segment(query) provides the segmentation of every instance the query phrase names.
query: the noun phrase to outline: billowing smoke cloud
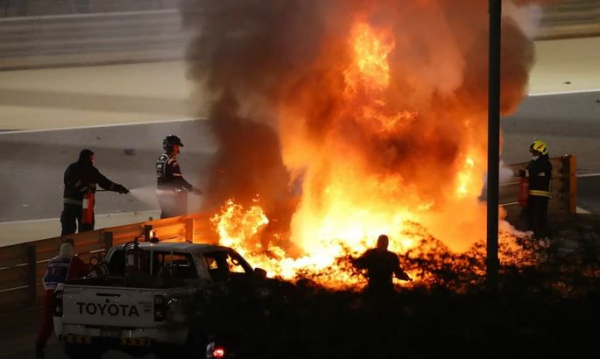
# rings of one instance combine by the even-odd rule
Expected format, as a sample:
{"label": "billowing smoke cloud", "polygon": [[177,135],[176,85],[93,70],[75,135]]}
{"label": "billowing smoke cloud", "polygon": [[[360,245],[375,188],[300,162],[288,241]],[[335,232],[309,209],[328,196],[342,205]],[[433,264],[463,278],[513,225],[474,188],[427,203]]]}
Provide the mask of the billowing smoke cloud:
{"label": "billowing smoke cloud", "polygon": [[215,176],[211,178],[208,185],[206,206],[212,209],[221,205],[225,199],[232,197],[243,203],[249,203],[259,195],[268,201],[279,200],[288,196],[288,176],[282,164],[278,138],[276,132],[267,124],[240,115],[239,102],[231,92],[225,90],[211,108],[209,114],[211,129],[219,145],[219,149],[215,157],[213,164]]}
{"label": "billowing smoke cloud", "polygon": [[316,1],[191,1],[183,11],[185,25],[199,33],[189,50],[190,75],[203,89],[209,98],[198,99],[199,107],[209,108],[209,120],[219,146],[214,165],[213,175],[208,186],[206,206],[213,209],[231,197],[244,204],[248,204],[258,195],[262,196],[262,205],[276,205],[290,195],[289,178],[282,161],[279,138],[276,127],[277,117],[275,106],[280,88],[285,78],[304,63],[310,62],[317,54],[318,49],[314,43],[323,33],[303,21],[313,21],[319,16],[315,13],[318,9]]}
{"label": "billowing smoke cloud", "polygon": [[[386,208],[425,208],[422,220],[435,233],[448,235],[447,241],[461,247],[461,238],[469,224],[452,234],[447,224],[455,224],[457,206],[466,206],[456,195],[465,161],[474,163],[474,183],[466,183],[480,191],[485,170],[486,139],[488,26],[487,2],[479,0],[422,0],[418,1],[368,0],[189,0],[183,12],[185,25],[197,34],[188,51],[189,74],[208,96],[197,100],[209,108],[211,125],[220,146],[207,195],[207,202],[212,208],[232,196],[246,204],[258,193],[269,211],[276,212],[281,201],[302,191],[302,197],[292,225],[297,237],[317,235],[298,227],[320,217],[327,218],[336,206],[349,207],[364,199],[357,207],[372,213],[383,209],[372,201],[385,196]],[[534,60],[530,25],[540,1],[506,1],[502,35],[502,112],[507,114],[515,110],[525,94],[529,72]],[[361,36],[367,36],[364,44],[369,51],[381,54],[387,64],[384,69],[373,63],[356,62]],[[380,69],[388,75],[380,77],[383,84],[365,84],[364,75]],[[474,204],[464,213],[481,226],[481,208]],[[336,198],[352,198],[348,203],[336,205]],[[368,179],[358,184],[351,179],[365,175]]]}

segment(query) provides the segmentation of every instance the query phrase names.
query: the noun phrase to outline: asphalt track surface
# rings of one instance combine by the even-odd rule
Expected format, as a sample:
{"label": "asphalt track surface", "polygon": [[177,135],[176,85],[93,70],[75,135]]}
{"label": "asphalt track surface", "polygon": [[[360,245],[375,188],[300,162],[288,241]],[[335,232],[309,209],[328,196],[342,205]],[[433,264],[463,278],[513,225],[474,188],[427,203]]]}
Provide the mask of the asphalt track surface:
{"label": "asphalt track surface", "polygon": [[163,122],[167,120],[193,118],[198,116],[197,98],[193,89],[195,85],[186,79],[186,63],[181,61],[132,64],[10,71],[0,71],[0,131],[39,130],[70,128],[131,123]]}
{"label": "asphalt track surface", "polygon": [[583,209],[596,214],[600,213],[600,175],[592,177],[584,177],[578,179],[578,206]]}
{"label": "asphalt track surface", "polygon": [[[64,353],[62,344],[58,343],[52,343],[54,344],[49,344],[45,351],[45,359],[63,359],[67,357]],[[35,358],[35,351],[28,351],[26,352],[20,352],[4,356],[0,356],[0,358],[7,359],[14,359]],[[133,358],[125,353],[114,350],[110,350],[103,355],[103,358],[108,359],[128,359]],[[141,357],[136,357],[142,359],[152,359],[157,357],[152,354],[148,354]],[[203,358],[200,354],[198,358]]]}

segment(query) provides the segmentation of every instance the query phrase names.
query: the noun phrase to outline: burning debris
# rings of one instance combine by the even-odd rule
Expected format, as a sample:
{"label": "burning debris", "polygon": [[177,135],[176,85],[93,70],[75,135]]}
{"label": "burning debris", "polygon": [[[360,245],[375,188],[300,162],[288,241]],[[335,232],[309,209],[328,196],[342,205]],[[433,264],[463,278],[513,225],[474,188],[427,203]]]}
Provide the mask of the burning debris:
{"label": "burning debris", "polygon": [[[213,210],[226,203],[214,220],[222,241],[241,250],[251,261],[286,279],[307,272],[317,275],[319,282],[338,289],[358,283],[339,259],[356,255],[372,245],[380,233],[390,234],[392,251],[405,252],[419,245],[421,238],[437,237],[449,250],[463,252],[485,237],[485,204],[479,201],[486,171],[487,91],[487,3],[476,0],[445,0],[401,2],[389,0],[294,0],[290,1],[190,0],[183,13],[186,26],[198,34],[188,50],[189,73],[207,96],[203,100],[219,147],[207,193],[207,209]],[[527,31],[534,1],[508,2],[503,25],[502,112],[514,111],[524,95],[533,58],[533,46]],[[415,222],[425,229],[425,237],[410,230]],[[260,203],[254,202],[257,194],[261,197]]]}

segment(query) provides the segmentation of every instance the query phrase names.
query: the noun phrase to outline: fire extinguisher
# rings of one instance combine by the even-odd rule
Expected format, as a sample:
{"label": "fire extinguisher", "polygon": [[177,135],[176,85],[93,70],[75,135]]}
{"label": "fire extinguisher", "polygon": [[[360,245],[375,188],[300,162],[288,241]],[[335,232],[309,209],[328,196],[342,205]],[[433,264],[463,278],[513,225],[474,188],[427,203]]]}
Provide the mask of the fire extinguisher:
{"label": "fire extinguisher", "polygon": [[136,239],[134,242],[128,242],[125,246],[125,275],[128,276],[145,275],[149,274],[148,267],[149,264],[147,251],[140,248]]}
{"label": "fire extinguisher", "polygon": [[84,195],[82,207],[82,223],[85,224],[92,224],[94,219],[95,194],[93,192],[89,191]]}
{"label": "fire extinguisher", "polygon": [[519,205],[523,207],[527,206],[528,202],[529,194],[529,179],[526,177],[520,177],[519,180],[519,196],[518,201]]}

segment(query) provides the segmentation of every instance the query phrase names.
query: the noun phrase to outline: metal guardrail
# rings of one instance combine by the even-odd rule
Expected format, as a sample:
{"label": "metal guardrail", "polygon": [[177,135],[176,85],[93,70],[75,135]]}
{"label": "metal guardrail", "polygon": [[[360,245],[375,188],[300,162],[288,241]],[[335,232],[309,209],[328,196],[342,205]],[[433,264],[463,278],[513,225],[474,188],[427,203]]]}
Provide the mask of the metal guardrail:
{"label": "metal guardrail", "polygon": [[[112,246],[124,244],[138,238],[146,241],[149,237],[149,230],[154,229],[161,240],[174,239],[184,239],[188,241],[203,243],[216,243],[218,239],[207,214],[196,214],[108,228],[61,237],[52,238],[4,247],[0,247],[0,314],[16,311],[40,304],[43,296],[41,281],[49,260],[58,254],[60,245],[66,241],[73,242],[77,254],[86,262],[91,256],[103,253]],[[551,158],[553,166],[553,198],[550,203],[549,208],[551,215],[574,213],[576,208],[576,159],[574,155]],[[517,201],[519,189],[516,180],[502,185],[500,194],[501,202],[506,204]],[[506,206],[510,215],[517,216],[518,206]],[[507,166],[512,169],[523,168],[527,163],[521,163]]]}
{"label": "metal guardrail", "polygon": [[46,270],[48,261],[57,255],[61,244],[65,242],[74,243],[75,251],[85,263],[93,256],[104,253],[113,246],[125,244],[137,238],[141,241],[148,240],[150,230],[155,230],[158,237],[164,240],[175,239],[201,243],[216,243],[217,239],[208,217],[203,214],[196,214],[108,228],[61,237],[52,238],[4,247],[0,247],[0,314],[13,312],[40,304],[44,293],[41,280]]}
{"label": "metal guardrail", "polygon": [[[559,215],[572,214],[576,213],[577,205],[577,187],[576,164],[576,155],[566,155],[559,157],[554,157],[550,159],[553,167],[551,192],[552,198],[549,203],[548,208],[550,215]],[[514,177],[510,180],[501,184],[500,193],[500,202],[506,210],[508,220],[513,220],[519,217],[521,209],[518,205],[519,189],[519,185],[518,178]],[[524,169],[528,163],[524,162],[505,166],[511,170]]]}

